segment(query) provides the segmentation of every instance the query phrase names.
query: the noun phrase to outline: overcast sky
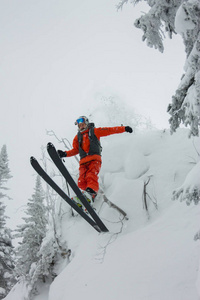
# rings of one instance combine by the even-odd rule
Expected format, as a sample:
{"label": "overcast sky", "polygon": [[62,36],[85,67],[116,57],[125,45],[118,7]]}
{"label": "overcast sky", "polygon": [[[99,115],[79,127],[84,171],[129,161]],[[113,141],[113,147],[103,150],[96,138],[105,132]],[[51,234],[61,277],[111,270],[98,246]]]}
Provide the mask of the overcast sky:
{"label": "overcast sky", "polygon": [[166,109],[176,89],[183,71],[185,55],[181,37],[177,36],[171,41],[167,38],[165,45],[165,51],[163,55],[156,50],[148,48],[145,43],[141,41],[142,32],[133,26],[134,21],[147,8],[141,5],[134,7],[130,4],[125,5],[123,11],[117,11],[115,6],[119,1],[109,0],[56,0],[0,0],[0,91],[1,107],[0,130],[0,147],[6,143],[10,162],[10,166],[13,177],[10,194],[13,198],[9,214],[18,214],[20,206],[24,204],[33,192],[32,188],[35,183],[29,160],[30,155],[39,156],[41,145],[45,145],[49,139],[46,135],[46,129],[52,129],[60,136],[72,139],[76,133],[76,129],[73,124],[77,116],[86,114],[88,102],[93,101],[94,92],[102,93],[105,88],[118,95],[127,103],[133,106],[139,113],[151,118],[152,122],[159,128],[164,128],[168,126]]}

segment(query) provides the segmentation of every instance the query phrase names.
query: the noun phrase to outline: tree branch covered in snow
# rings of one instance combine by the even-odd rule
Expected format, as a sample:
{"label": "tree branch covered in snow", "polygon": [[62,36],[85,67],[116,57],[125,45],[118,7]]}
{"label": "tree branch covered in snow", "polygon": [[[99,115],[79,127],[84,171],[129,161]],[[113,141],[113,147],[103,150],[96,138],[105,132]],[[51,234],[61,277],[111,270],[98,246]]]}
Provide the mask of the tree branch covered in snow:
{"label": "tree branch covered in snow", "polygon": [[[182,77],[179,85],[172,99],[172,103],[170,103],[167,110],[170,115],[169,121],[172,134],[179,127],[181,123],[190,127],[190,136],[198,136],[199,132],[200,118],[200,4],[199,0],[182,1],[180,0],[145,0],[150,7],[149,12],[143,15],[135,21],[134,25],[138,28],[142,29],[143,33],[142,40],[147,42],[147,46],[157,48],[160,52],[164,51],[163,39],[166,32],[172,38],[173,33],[178,33],[182,36],[187,58],[185,65],[185,72]],[[123,5],[129,1],[126,0],[122,0],[117,7],[118,9],[122,9]],[[130,0],[131,3],[136,4],[140,1],[137,0]]]}
{"label": "tree branch covered in snow", "polygon": [[172,98],[172,104],[169,104],[168,111],[171,116],[169,121],[171,125],[171,131],[174,132],[180,126],[181,122],[186,126],[190,125],[190,136],[198,136],[199,132],[200,118],[200,3],[196,0],[191,0],[193,1],[184,2],[180,7],[177,13],[176,20],[176,30],[182,35],[185,46],[185,50],[187,55],[187,59],[185,65],[185,73],[182,78],[179,86],[175,94]]}
{"label": "tree branch covered in snow", "polygon": [[[143,32],[142,40],[146,42],[149,47],[157,49],[161,52],[165,51],[164,50],[163,40],[164,36],[164,31],[168,33],[169,37],[172,38],[172,34],[175,33],[175,24],[174,26],[175,20],[176,12],[181,3],[181,0],[165,0],[167,1],[161,0],[146,0],[147,4],[151,7],[150,8],[149,12],[137,19],[134,24],[137,28],[141,29]],[[117,7],[118,9],[122,9],[123,5],[128,1],[121,1]],[[131,3],[136,4],[140,1],[137,0],[132,0]]]}
{"label": "tree branch covered in snow", "polygon": [[198,204],[200,201],[200,183],[199,179],[200,169],[200,160],[195,166],[188,174],[183,184],[173,192],[173,200],[178,199],[180,199],[180,201],[186,201],[187,205],[189,205],[193,202],[195,203],[193,204]]}

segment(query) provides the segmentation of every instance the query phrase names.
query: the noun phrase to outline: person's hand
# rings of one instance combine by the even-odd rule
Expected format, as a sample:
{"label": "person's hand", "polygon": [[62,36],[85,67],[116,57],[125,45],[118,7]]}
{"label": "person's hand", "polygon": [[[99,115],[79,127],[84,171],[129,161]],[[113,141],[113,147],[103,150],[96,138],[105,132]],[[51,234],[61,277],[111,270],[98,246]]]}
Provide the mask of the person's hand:
{"label": "person's hand", "polygon": [[125,129],[126,132],[132,133],[133,131],[133,130],[130,126],[126,126]]}
{"label": "person's hand", "polygon": [[57,152],[60,158],[66,157],[67,155],[67,153],[66,152],[61,150],[57,150]]}

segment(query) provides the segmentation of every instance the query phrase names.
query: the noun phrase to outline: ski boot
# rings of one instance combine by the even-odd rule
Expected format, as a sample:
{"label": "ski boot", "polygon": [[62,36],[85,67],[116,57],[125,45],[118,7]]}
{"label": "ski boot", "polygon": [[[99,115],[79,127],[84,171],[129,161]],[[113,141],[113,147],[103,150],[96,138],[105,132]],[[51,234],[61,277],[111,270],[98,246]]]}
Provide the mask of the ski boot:
{"label": "ski boot", "polygon": [[[88,187],[84,192],[83,190],[83,195],[84,195],[88,202],[92,207],[94,209],[95,209],[92,204],[93,204],[94,200],[97,195],[97,193],[95,191]],[[87,209],[86,208],[83,210],[87,213],[88,213]]]}
{"label": "ski boot", "polygon": [[[88,188],[84,191],[82,191],[83,194],[90,205],[94,208],[92,205],[97,194],[95,191],[90,188]],[[71,198],[77,205],[77,206],[83,210],[87,213],[88,213],[87,209],[83,207],[82,203],[78,197],[76,196],[75,196]]]}
{"label": "ski boot", "polygon": [[82,203],[81,203],[80,199],[76,196],[75,196],[71,198],[76,204],[79,208],[83,209]]}
{"label": "ski boot", "polygon": [[97,194],[94,190],[89,187],[87,188],[86,189],[83,193],[84,194],[86,198],[89,203],[94,202],[95,198],[97,195]]}

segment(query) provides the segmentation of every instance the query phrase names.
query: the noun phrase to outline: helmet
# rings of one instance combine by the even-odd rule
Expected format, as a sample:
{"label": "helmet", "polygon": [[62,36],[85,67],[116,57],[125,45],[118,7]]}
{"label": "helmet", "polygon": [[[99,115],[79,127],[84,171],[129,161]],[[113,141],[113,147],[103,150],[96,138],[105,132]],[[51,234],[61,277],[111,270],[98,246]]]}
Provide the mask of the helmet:
{"label": "helmet", "polygon": [[87,117],[85,116],[81,116],[76,120],[75,125],[77,125],[81,123],[85,123],[88,127],[89,124],[89,121]]}

